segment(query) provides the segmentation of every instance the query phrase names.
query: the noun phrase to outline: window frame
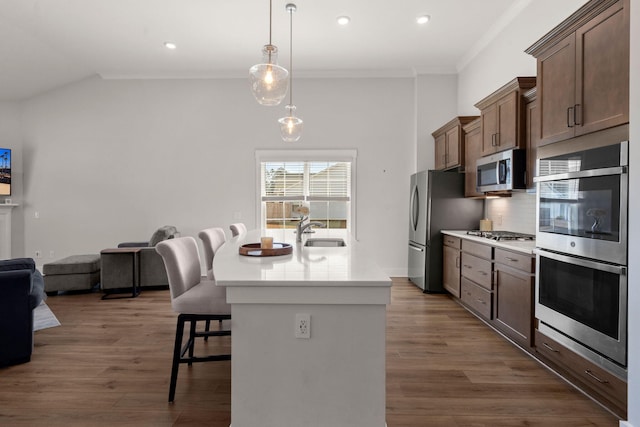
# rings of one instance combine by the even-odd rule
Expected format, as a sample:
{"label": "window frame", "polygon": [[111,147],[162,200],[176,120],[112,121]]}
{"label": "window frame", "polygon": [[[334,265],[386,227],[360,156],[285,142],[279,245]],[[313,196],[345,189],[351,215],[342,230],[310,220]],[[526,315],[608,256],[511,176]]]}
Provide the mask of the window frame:
{"label": "window frame", "polygon": [[265,214],[262,203],[262,186],[261,163],[266,162],[351,162],[351,188],[350,209],[347,227],[347,232],[356,235],[356,203],[357,197],[356,193],[357,185],[356,179],[357,175],[357,150],[353,149],[341,149],[313,150],[299,149],[291,150],[265,149],[255,150],[255,168],[256,218],[261,229],[265,228]]}

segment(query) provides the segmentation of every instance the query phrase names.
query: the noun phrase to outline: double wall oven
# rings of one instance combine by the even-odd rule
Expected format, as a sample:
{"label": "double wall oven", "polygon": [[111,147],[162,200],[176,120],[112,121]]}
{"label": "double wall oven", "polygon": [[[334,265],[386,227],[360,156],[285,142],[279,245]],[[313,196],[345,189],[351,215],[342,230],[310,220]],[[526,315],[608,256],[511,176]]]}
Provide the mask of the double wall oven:
{"label": "double wall oven", "polygon": [[627,284],[628,142],[540,159],[538,164],[537,191],[537,232],[536,317],[540,320],[539,331],[561,342],[578,353],[622,377],[626,377],[627,355]]}

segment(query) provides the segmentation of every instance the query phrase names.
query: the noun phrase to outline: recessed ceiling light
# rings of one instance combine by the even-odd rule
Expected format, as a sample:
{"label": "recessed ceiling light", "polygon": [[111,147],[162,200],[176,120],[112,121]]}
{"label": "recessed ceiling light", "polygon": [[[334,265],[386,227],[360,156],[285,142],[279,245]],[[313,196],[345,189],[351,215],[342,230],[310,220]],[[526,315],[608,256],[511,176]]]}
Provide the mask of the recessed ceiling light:
{"label": "recessed ceiling light", "polygon": [[344,26],[350,23],[350,17],[346,16],[341,16],[337,18],[337,20],[338,24]]}
{"label": "recessed ceiling light", "polygon": [[171,42],[165,42],[164,45],[167,49],[173,50],[177,48],[177,45],[175,43]]}
{"label": "recessed ceiling light", "polygon": [[430,21],[430,16],[428,15],[421,15],[416,18],[417,23],[423,25],[421,24],[425,24]]}

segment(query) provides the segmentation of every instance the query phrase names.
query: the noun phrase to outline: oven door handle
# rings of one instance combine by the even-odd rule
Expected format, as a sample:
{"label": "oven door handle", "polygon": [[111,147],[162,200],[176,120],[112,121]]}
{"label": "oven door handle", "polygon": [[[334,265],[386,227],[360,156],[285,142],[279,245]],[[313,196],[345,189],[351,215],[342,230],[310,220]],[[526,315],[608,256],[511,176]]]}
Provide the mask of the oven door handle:
{"label": "oven door handle", "polygon": [[615,265],[602,263],[581,258],[574,257],[547,251],[543,249],[537,248],[533,251],[539,256],[541,256],[555,260],[585,267],[601,271],[609,272],[618,275],[625,276],[627,271],[626,266]]}
{"label": "oven door handle", "polygon": [[618,175],[627,174],[627,166],[619,166],[617,167],[613,167],[572,172],[565,173],[534,177],[534,182],[541,182],[572,179],[595,177],[601,176]]}

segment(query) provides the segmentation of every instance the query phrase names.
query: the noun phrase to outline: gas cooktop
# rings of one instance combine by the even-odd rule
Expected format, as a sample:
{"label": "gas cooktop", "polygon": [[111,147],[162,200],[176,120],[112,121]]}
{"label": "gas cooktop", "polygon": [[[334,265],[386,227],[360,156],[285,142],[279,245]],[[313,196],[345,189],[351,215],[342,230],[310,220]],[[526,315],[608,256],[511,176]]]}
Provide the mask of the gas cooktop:
{"label": "gas cooktop", "polygon": [[530,241],[535,240],[535,236],[527,234],[514,232],[504,231],[488,231],[472,230],[467,232],[467,234],[475,236],[482,237],[498,241],[512,240],[521,241]]}

